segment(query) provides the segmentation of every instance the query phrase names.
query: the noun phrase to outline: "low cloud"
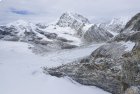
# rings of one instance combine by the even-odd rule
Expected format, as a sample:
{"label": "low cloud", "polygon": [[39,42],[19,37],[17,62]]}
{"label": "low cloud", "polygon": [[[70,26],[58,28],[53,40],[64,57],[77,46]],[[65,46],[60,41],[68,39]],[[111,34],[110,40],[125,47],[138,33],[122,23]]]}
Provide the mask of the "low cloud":
{"label": "low cloud", "polygon": [[[81,14],[86,17],[93,21],[93,22],[99,19],[104,19],[106,20],[114,18],[112,17],[127,16],[132,16],[139,12],[140,12],[140,8],[139,3],[140,5],[140,0],[2,0],[0,3],[0,23],[8,23],[8,22],[20,19],[23,19],[35,22],[44,22],[48,23],[57,19],[62,13],[67,11],[74,12]],[[9,8],[14,8],[9,10]]]}
{"label": "low cloud", "polygon": [[10,8],[10,12],[21,15],[33,15],[33,13],[27,10],[20,10],[12,8]]}

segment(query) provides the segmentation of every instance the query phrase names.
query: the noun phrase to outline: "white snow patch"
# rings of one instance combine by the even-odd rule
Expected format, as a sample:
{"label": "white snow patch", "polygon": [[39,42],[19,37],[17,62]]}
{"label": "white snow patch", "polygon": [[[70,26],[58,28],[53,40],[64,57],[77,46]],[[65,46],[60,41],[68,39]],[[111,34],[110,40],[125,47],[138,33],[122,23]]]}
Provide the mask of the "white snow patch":
{"label": "white snow patch", "polygon": [[95,24],[85,24],[85,25],[82,30],[83,30],[83,33],[85,33],[90,27],[94,25]]}
{"label": "white snow patch", "polygon": [[133,42],[127,41],[129,42],[125,42],[122,44],[126,47],[125,51],[129,51],[127,52],[132,51],[133,47],[134,49],[135,43]]}
{"label": "white snow patch", "polygon": [[116,32],[113,32],[115,31],[107,30],[114,36],[116,36],[120,33]]}
{"label": "white snow patch", "polygon": [[75,60],[75,59],[83,57],[89,55],[94,50],[98,47],[104,44],[95,44],[88,47],[79,48],[79,49],[68,50],[64,50],[51,53],[49,53],[45,56],[41,56],[33,54],[31,50],[28,49],[28,47],[33,46],[26,43],[18,42],[12,42],[0,41],[1,46],[0,47],[0,94],[110,94],[96,87],[83,86],[83,85],[71,83],[71,81],[66,78],[59,78],[53,77],[49,75],[45,75],[42,71],[41,67],[44,66],[56,66],[67,63],[67,62]]}
{"label": "white snow patch", "polygon": [[45,32],[55,33],[59,36],[58,37],[66,38],[65,39],[73,41],[72,42],[68,44],[72,44],[75,45],[80,46],[82,43],[81,39],[77,36],[76,35],[77,31],[73,29],[72,29],[69,27],[60,27],[56,25],[50,25],[45,29],[41,29]]}

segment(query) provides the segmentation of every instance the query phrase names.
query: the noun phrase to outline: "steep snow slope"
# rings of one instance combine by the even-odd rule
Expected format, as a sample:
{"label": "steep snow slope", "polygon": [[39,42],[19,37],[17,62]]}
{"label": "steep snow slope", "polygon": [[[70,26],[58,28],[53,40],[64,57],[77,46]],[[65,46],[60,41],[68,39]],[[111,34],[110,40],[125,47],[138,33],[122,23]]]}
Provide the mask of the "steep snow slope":
{"label": "steep snow slope", "polygon": [[17,42],[0,41],[1,46],[0,47],[0,76],[1,74],[0,81],[0,94],[110,94],[108,93],[95,87],[91,87],[80,85],[76,83],[75,84],[70,81],[67,77],[65,78],[58,78],[43,74],[42,71],[41,67],[44,66],[53,67],[51,66],[56,66],[70,62],[86,56],[88,55],[94,50],[102,44],[96,44],[86,47],[69,50],[64,50],[51,53],[46,54],[48,55],[42,56],[36,55],[32,53],[33,52],[27,48],[33,46],[27,43]]}

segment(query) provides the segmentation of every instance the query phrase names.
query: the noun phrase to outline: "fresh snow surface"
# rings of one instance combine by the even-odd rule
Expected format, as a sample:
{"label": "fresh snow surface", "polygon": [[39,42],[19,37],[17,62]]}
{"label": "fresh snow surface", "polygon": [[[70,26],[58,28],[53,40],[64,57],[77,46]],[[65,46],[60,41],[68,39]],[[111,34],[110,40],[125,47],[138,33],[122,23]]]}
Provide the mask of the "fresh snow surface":
{"label": "fresh snow surface", "polygon": [[45,29],[41,29],[45,32],[55,33],[59,36],[58,37],[66,38],[65,39],[73,41],[72,42],[68,44],[71,44],[75,45],[80,46],[82,43],[81,39],[77,36],[76,35],[77,31],[73,29],[72,29],[69,27],[60,27],[57,25],[50,25]]}
{"label": "fresh snow surface", "polygon": [[26,31],[27,32],[31,32],[32,29],[32,33],[33,32],[39,37],[43,38],[45,40],[50,40],[43,35],[35,31],[36,27],[33,23],[27,21],[21,20],[17,20],[17,21],[7,24],[7,28],[8,27],[14,26],[17,30],[16,31],[18,34],[18,36],[25,36],[24,32]]}
{"label": "fresh snow surface", "polygon": [[132,51],[133,47],[134,49],[135,43],[133,42],[128,41],[128,42],[123,43],[124,46],[125,44],[126,50],[124,51]]}
{"label": "fresh snow surface", "polygon": [[104,45],[102,44],[96,44],[86,47],[73,49],[71,50],[63,50],[55,52],[49,52],[46,56],[36,55],[30,50],[27,48],[33,46],[26,43],[18,42],[12,42],[0,41],[1,46],[0,47],[0,94],[110,94],[96,87],[83,86],[75,82],[73,84],[67,77],[65,78],[58,78],[48,75],[44,74],[41,67],[47,66],[51,67],[56,66],[70,62],[88,55],[99,46]]}
{"label": "fresh snow surface", "polygon": [[119,33],[111,31],[112,30],[108,30],[113,36],[117,36]]}

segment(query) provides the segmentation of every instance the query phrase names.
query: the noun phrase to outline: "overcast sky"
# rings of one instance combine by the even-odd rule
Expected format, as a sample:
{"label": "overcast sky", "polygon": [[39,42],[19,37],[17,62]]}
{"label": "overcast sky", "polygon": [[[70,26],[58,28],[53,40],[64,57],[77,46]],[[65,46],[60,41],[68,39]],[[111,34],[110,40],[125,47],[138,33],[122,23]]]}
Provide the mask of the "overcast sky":
{"label": "overcast sky", "polygon": [[67,11],[71,12],[75,12],[81,14],[86,17],[93,22],[99,20],[104,20],[111,19],[115,17],[124,16],[130,16],[134,15],[139,12],[140,12],[140,0],[0,0],[0,24],[3,24],[20,19],[22,19],[34,22],[43,22],[48,23],[52,21],[55,21],[62,13]]}

